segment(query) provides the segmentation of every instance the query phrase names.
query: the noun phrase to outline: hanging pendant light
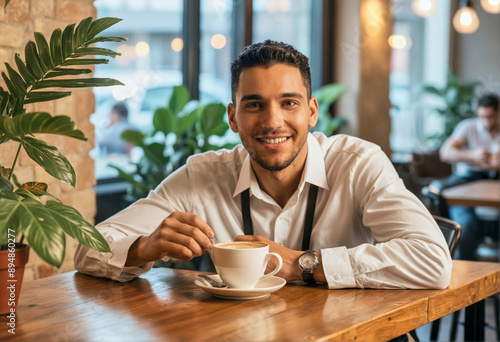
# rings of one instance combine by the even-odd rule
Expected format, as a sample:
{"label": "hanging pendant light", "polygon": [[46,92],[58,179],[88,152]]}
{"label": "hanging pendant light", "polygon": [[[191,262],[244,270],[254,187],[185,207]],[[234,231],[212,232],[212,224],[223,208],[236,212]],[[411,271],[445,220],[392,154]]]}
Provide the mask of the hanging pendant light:
{"label": "hanging pendant light", "polygon": [[422,17],[427,17],[431,15],[436,12],[437,8],[437,5],[436,0],[413,0],[412,4],[412,8],[415,13],[416,14]]}
{"label": "hanging pendant light", "polygon": [[479,26],[479,19],[475,11],[471,0],[467,0],[465,1],[461,1],[461,5],[455,14],[453,20],[453,26],[457,32],[465,34],[469,34],[475,32]]}
{"label": "hanging pendant light", "polygon": [[483,9],[487,12],[494,14],[496,14],[500,13],[500,0],[481,0],[481,5]]}

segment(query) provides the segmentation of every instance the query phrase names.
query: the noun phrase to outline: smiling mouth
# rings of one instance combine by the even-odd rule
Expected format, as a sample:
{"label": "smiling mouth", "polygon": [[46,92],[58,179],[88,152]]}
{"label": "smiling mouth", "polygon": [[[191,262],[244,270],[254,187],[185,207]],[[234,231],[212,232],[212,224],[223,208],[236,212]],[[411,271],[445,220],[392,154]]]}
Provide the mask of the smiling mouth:
{"label": "smiling mouth", "polygon": [[269,144],[278,144],[283,142],[290,138],[288,137],[281,137],[279,138],[275,138],[271,139],[265,138],[258,138],[256,139],[264,143]]}

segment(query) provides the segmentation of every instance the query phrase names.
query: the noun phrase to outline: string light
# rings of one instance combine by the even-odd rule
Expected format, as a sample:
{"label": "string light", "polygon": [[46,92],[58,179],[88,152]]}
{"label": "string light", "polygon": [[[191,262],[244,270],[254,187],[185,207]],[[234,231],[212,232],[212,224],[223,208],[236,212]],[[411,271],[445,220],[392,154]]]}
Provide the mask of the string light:
{"label": "string light", "polygon": [[479,25],[479,19],[476,12],[473,8],[472,1],[467,0],[465,5],[458,9],[454,16],[453,21],[453,25],[456,31],[465,34],[469,34],[474,32],[478,29]]}
{"label": "string light", "polygon": [[437,8],[437,5],[436,0],[413,0],[412,4],[412,8],[414,12],[418,15],[423,17],[427,17],[431,15],[436,12]]}
{"label": "string light", "polygon": [[500,0],[481,0],[481,5],[483,9],[487,12],[494,14],[496,14],[500,13]]}

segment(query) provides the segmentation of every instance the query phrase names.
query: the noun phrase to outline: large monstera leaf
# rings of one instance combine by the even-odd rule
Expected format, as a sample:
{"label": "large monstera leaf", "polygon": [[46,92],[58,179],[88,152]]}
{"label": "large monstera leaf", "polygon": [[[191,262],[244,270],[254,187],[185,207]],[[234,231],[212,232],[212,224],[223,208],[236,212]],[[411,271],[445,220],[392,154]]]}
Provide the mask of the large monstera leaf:
{"label": "large monstera leaf", "polygon": [[0,192],[0,229],[1,235],[0,244],[6,244],[8,233],[23,234],[30,245],[41,258],[53,266],[60,267],[64,259],[65,253],[65,233],[74,238],[83,245],[102,252],[110,252],[109,245],[96,229],[89,223],[73,208],[55,201],[49,201],[44,206],[41,202],[29,197],[23,199],[10,193]]}

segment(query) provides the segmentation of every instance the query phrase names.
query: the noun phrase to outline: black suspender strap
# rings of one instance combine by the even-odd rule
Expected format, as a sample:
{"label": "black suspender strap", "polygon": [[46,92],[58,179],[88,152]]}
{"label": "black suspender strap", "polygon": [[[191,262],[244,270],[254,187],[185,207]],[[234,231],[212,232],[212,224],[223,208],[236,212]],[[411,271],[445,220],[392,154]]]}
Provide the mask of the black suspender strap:
{"label": "black suspender strap", "polygon": [[311,236],[313,225],[314,215],[316,203],[318,188],[316,185],[310,184],[310,186],[306,211],[306,215],[305,219],[303,237],[302,246],[302,250],[305,251],[310,249],[310,244]]}
{"label": "black suspender strap", "polygon": [[249,189],[247,189],[242,192],[241,197],[242,216],[243,218],[244,234],[247,235],[253,235],[253,226],[251,217],[250,212],[250,206]]}
{"label": "black suspender strap", "polygon": [[[304,227],[302,246],[302,250],[309,250],[310,243],[312,230],[313,226],[314,217],[318,188],[316,185],[310,184],[310,187],[308,197]],[[253,235],[253,226],[250,213],[250,206],[249,189],[245,189],[241,194],[241,202],[243,222],[244,234],[247,235]]]}

